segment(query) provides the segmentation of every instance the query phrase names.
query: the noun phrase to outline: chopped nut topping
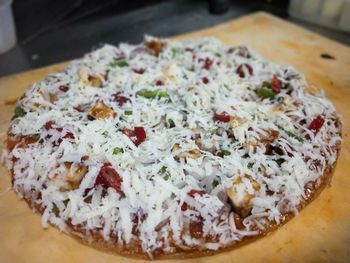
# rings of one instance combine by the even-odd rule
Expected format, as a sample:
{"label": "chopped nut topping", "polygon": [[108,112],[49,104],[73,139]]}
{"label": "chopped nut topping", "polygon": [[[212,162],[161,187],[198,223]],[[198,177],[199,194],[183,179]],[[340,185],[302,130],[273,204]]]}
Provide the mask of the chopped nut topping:
{"label": "chopped nut topping", "polygon": [[90,110],[89,115],[95,119],[100,119],[115,118],[117,115],[117,113],[115,112],[103,102],[99,102]]}
{"label": "chopped nut topping", "polygon": [[191,158],[196,159],[200,157],[201,153],[199,149],[194,149],[185,151],[181,150],[181,148],[179,144],[174,144],[173,148],[172,149],[173,154],[174,152],[175,157],[180,158]]}
{"label": "chopped nut topping", "polygon": [[54,104],[55,104],[55,103],[57,100],[57,96],[53,94],[49,93],[49,98],[51,103]]}
{"label": "chopped nut topping", "polygon": [[239,177],[235,178],[232,182],[232,186],[225,190],[230,200],[233,207],[234,211],[242,217],[244,218],[244,217],[248,216],[251,210],[252,206],[251,201],[256,195],[255,193],[249,193],[249,192],[248,188],[244,182],[243,183],[244,178],[249,180],[250,183],[255,192],[259,191],[260,190],[260,186],[252,177],[248,175],[244,175],[243,177]]}
{"label": "chopped nut topping", "polygon": [[162,41],[159,39],[152,39],[150,40],[146,40],[144,43],[145,45],[148,49],[151,54],[157,56],[160,54],[162,50],[164,45],[163,41]]}
{"label": "chopped nut topping", "polygon": [[79,70],[79,76],[84,86],[88,86],[99,87],[99,88],[103,86],[104,79],[102,75],[98,74],[89,74],[87,69],[84,67]]}
{"label": "chopped nut topping", "polygon": [[82,166],[75,164],[69,163],[65,163],[66,169],[67,167],[67,172],[65,176],[65,180],[67,183],[66,185],[62,186],[61,186],[60,190],[62,191],[73,190],[78,188],[79,186],[81,181],[85,175],[87,173],[88,169],[86,166]]}

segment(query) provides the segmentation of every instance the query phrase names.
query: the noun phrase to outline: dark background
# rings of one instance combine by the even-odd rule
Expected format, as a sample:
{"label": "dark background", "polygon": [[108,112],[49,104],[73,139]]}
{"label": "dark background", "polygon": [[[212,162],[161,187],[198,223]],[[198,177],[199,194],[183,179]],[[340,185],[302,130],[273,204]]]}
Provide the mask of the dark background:
{"label": "dark background", "polygon": [[344,43],[350,46],[350,34],[336,31],[299,21],[288,16],[287,12],[289,1],[277,0],[183,0],[106,0],[102,1],[94,0],[14,0],[13,8],[17,32],[18,42],[15,48],[4,54],[0,55],[0,76],[6,75],[79,57],[104,43],[116,44],[120,42],[139,43],[146,33],[154,36],[165,37],[196,30],[224,22],[239,16],[262,10],[273,14],[303,26],[309,29]]}

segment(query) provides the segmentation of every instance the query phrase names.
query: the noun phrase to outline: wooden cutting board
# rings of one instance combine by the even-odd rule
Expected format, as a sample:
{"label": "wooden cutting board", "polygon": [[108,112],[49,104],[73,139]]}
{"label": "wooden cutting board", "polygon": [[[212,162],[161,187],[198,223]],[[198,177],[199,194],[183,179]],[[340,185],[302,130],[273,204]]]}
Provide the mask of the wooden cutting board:
{"label": "wooden cutting board", "polygon": [[[290,262],[350,262],[350,141],[348,136],[350,112],[350,48],[310,32],[265,13],[256,13],[215,27],[175,37],[177,39],[187,39],[196,37],[213,36],[230,45],[244,44],[256,48],[262,55],[276,62],[290,64],[306,75],[309,83],[323,88],[342,116],[344,123],[343,130],[344,142],[331,187],[325,189],[321,195],[295,218],[269,236],[237,249],[209,257],[187,260],[193,262]],[[85,245],[53,228],[46,230],[41,228],[39,215],[32,213],[26,204],[18,199],[12,191],[6,191],[10,186],[9,177],[5,169],[1,167],[0,176],[0,262],[36,262],[92,262],[142,262],[138,260],[121,257],[96,250]],[[60,64],[7,77],[0,78],[0,135],[3,140],[13,111],[15,101],[24,91],[28,85],[43,78],[46,74],[62,69],[65,64]],[[324,59],[319,56],[324,53],[332,55],[335,59]]]}

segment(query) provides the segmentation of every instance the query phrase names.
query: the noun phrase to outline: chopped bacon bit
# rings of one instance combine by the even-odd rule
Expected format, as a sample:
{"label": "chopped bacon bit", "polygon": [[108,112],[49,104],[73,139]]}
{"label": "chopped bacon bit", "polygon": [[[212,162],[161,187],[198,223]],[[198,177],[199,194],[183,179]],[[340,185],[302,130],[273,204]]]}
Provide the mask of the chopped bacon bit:
{"label": "chopped bacon bit", "polygon": [[61,85],[61,87],[60,85],[58,89],[63,92],[67,92],[69,89],[69,87],[65,85]]}
{"label": "chopped bacon bit", "polygon": [[164,85],[163,81],[161,80],[157,80],[155,84],[156,86],[160,86]]}
{"label": "chopped bacon bit", "polygon": [[52,126],[54,123],[54,121],[50,121],[52,120],[48,121],[47,121],[44,126],[46,130],[52,129],[53,127]]}
{"label": "chopped bacon bit", "polygon": [[[199,195],[202,196],[204,195],[204,192],[200,190],[192,189],[187,193],[187,194],[193,198],[194,198],[197,193]],[[185,202],[184,202],[181,207],[182,212],[183,211],[186,211],[189,207],[189,205]]]}
{"label": "chopped bacon bit", "polygon": [[95,182],[95,186],[98,185],[102,185],[113,188],[120,194],[124,197],[125,195],[123,191],[121,189],[121,185],[123,181],[123,180],[117,171],[112,167],[110,163],[104,163],[104,165],[102,166],[98,175]]}
{"label": "chopped bacon bit", "polygon": [[210,70],[211,66],[212,66],[213,62],[211,59],[207,58],[205,58],[204,64],[202,68],[208,70]]}
{"label": "chopped bacon bit", "polygon": [[134,142],[136,146],[137,146],[143,142],[144,140],[145,142],[146,137],[146,133],[143,127],[135,127],[134,130],[136,137],[137,138],[135,142]]}
{"label": "chopped bacon bit", "polygon": [[234,132],[232,132],[229,130],[227,130],[226,133],[228,138],[230,139],[234,139],[235,137],[233,133]]}
{"label": "chopped bacon bit", "polygon": [[122,92],[118,92],[112,95],[114,97],[114,101],[116,101],[120,107],[124,105],[127,101],[129,101],[131,100],[127,97],[123,95],[122,94],[121,96]]}
{"label": "chopped bacon bit", "polygon": [[46,122],[44,126],[46,130],[54,129],[58,131],[58,132],[62,132],[63,128],[59,127],[54,128],[53,125],[55,125],[55,122],[51,120],[47,122]]}
{"label": "chopped bacon bit", "polygon": [[[313,120],[308,127],[308,129],[312,131],[315,136],[317,135],[317,134],[320,130],[324,123],[325,119],[320,115],[319,115],[314,119]],[[306,136],[306,139],[310,140],[311,139],[308,133]]]}
{"label": "chopped bacon bit", "polygon": [[[58,140],[53,142],[53,146],[58,146],[62,143],[63,139],[75,139],[75,137],[73,133],[71,132],[67,132],[65,135],[57,139]],[[44,126],[45,129],[48,130],[53,129],[59,132],[62,132],[63,130],[63,128],[61,127],[55,127],[54,129],[53,125],[55,125],[55,122],[51,120],[47,122],[46,122]],[[52,137],[53,136],[49,135],[45,138],[48,139]]]}
{"label": "chopped bacon bit", "polygon": [[204,84],[208,84],[209,83],[209,79],[207,77],[203,77],[202,80],[202,81]]}
{"label": "chopped bacon bit", "polygon": [[75,137],[73,133],[69,132],[68,132],[61,138],[66,139],[75,139]]}
{"label": "chopped bacon bit", "polygon": [[145,69],[141,68],[135,68],[131,69],[134,70],[132,71],[138,74],[143,74],[145,71]]}
{"label": "chopped bacon bit", "polygon": [[248,64],[242,64],[236,69],[236,73],[240,76],[239,77],[243,78],[247,76],[245,76],[245,72],[244,68],[248,71],[249,75],[253,75],[253,68]]}
{"label": "chopped bacon bit", "polygon": [[221,112],[223,113],[215,113],[214,118],[214,120],[222,122],[229,122],[230,120],[230,115],[229,115],[225,112]]}
{"label": "chopped bacon bit", "polygon": [[193,198],[194,198],[195,195],[198,194],[201,196],[205,195],[204,194],[204,192],[200,190],[199,190],[194,189],[190,190],[187,194]]}
{"label": "chopped bacon bit", "polygon": [[282,85],[281,79],[280,81],[275,74],[274,76],[273,74],[273,77],[271,81],[271,88],[275,93],[279,93],[281,89]]}
{"label": "chopped bacon bit", "polygon": [[123,128],[122,131],[122,132],[130,138],[131,137],[135,136],[135,134],[133,130],[127,128]]}
{"label": "chopped bacon bit", "polygon": [[191,221],[189,227],[189,231],[192,238],[202,238],[203,236],[203,224],[202,220],[198,221]]}
{"label": "chopped bacon bit", "polygon": [[146,133],[143,127],[135,127],[134,130],[129,129],[127,128],[123,128],[122,132],[130,138],[136,146],[140,145],[144,140],[145,142],[146,137]]}
{"label": "chopped bacon bit", "polygon": [[244,223],[243,225],[243,220],[238,214],[234,213],[234,221],[237,229],[240,230],[244,230],[245,228]]}

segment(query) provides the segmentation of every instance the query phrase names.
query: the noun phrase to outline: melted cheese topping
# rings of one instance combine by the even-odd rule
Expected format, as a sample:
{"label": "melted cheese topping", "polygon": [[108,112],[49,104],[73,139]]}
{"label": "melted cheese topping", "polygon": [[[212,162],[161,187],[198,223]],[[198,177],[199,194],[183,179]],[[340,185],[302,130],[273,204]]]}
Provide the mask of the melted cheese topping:
{"label": "melted cheese topping", "polygon": [[[302,75],[290,66],[274,64],[260,57],[255,51],[242,47],[230,49],[212,38],[185,42],[170,42],[164,39],[161,52],[156,56],[142,44],[137,46],[122,44],[117,47],[107,45],[73,62],[62,72],[48,75],[45,79],[32,85],[17,104],[27,113],[11,121],[9,137],[35,136],[39,139],[26,147],[16,147],[7,153],[7,164],[14,174],[14,190],[44,208],[42,223],[46,227],[48,222],[58,226],[63,231],[69,231],[68,221],[89,234],[91,230],[97,230],[107,240],[123,245],[138,240],[144,252],[151,253],[158,247],[170,253],[177,247],[198,247],[205,249],[216,250],[238,241],[246,236],[257,235],[271,222],[279,224],[286,213],[297,211],[301,201],[308,199],[304,187],[310,182],[319,182],[319,178],[332,167],[337,157],[337,146],[341,141],[339,125],[334,107],[322,94],[312,95],[305,91],[307,84]],[[113,188],[94,183],[103,164],[109,162],[122,178],[121,189],[125,196]],[[76,188],[67,188],[67,163],[77,166],[84,166],[88,169]],[[270,82],[275,75],[282,84],[281,91],[275,94],[273,99],[259,95],[263,82]],[[137,146],[122,130],[143,127],[147,138]],[[91,118],[91,109],[100,101],[111,110],[106,117]],[[200,220],[202,224],[202,237],[218,237],[213,242],[190,234],[190,223]],[[316,134],[307,127],[320,114],[326,121]],[[242,217],[244,228],[237,227],[233,216],[240,213],[241,208],[248,212]],[[140,95],[145,89],[149,91],[159,90],[164,93],[155,98]],[[231,117],[229,122],[222,122],[214,118],[214,114],[224,112]],[[114,96],[118,92],[129,99],[119,105]],[[245,66],[241,77],[237,69],[242,64],[250,65],[252,72]],[[54,128],[44,128],[48,121],[54,122]],[[202,191],[201,194],[188,194],[193,189]],[[277,131],[275,138],[269,139],[271,131]],[[67,132],[74,135],[62,139]],[[114,149],[122,149],[116,154]],[[137,232],[132,230],[137,224]],[[148,36],[147,41],[154,41]]]}

